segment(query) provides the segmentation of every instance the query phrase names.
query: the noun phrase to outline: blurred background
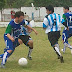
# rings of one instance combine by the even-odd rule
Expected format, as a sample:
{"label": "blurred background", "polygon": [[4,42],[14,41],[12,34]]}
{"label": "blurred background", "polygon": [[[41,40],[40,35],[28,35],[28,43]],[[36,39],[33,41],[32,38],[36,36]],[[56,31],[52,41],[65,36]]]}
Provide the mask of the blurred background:
{"label": "blurred background", "polygon": [[[43,21],[44,16],[46,15],[45,6],[49,5],[50,4],[54,6],[55,8],[55,13],[58,13],[62,15],[63,13],[63,8],[61,8],[65,5],[66,5],[70,6],[70,10],[72,10],[71,5],[72,7],[72,0],[0,0],[0,21],[10,21],[12,16],[14,13],[14,12],[22,10],[20,11],[23,11],[25,14],[25,18],[29,20],[31,20],[32,19],[32,11],[34,14],[33,13],[34,18],[33,18],[35,21]],[[33,2],[34,7],[32,9],[32,5],[31,5]]]}
{"label": "blurred background", "polygon": [[[72,0],[0,0],[0,26],[3,25],[3,26],[8,23],[5,23],[11,21],[12,18],[13,20],[15,12],[18,11],[23,11],[25,16],[25,19],[30,20],[30,21],[33,20],[37,23],[38,22],[43,22],[44,16],[45,18],[46,12],[45,7],[51,4],[52,5],[54,6],[55,13],[57,13],[61,15],[63,14],[63,6],[68,5],[70,7],[70,11],[72,11]],[[3,23],[4,21],[4,25]]]}

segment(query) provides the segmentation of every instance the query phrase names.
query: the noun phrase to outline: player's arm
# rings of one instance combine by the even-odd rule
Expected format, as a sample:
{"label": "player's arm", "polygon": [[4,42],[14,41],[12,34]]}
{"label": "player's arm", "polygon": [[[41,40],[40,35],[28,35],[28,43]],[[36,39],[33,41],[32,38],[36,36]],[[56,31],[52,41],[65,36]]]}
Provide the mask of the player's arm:
{"label": "player's arm", "polygon": [[62,16],[65,21],[66,21],[66,17],[64,13],[63,16]]}
{"label": "player's arm", "polygon": [[[26,20],[26,25],[30,26],[32,28],[30,24],[30,21],[28,20]],[[30,29],[28,29],[28,32],[31,33],[33,31]]]}
{"label": "player's arm", "polygon": [[25,21],[24,25],[23,23],[24,27],[27,27],[25,28],[30,29],[35,32],[36,35],[39,33],[33,28],[29,26],[27,21]]}
{"label": "player's arm", "polygon": [[63,16],[62,23],[65,27],[68,27],[66,21],[66,17],[64,13],[63,15],[62,18]]}
{"label": "player's arm", "polygon": [[48,21],[47,18],[44,18],[43,25],[43,29],[46,29],[48,25]]}
{"label": "player's arm", "polygon": [[61,18],[61,22],[67,29],[68,31],[69,29],[66,22],[66,16],[64,14],[62,20]]}
{"label": "player's arm", "polygon": [[35,29],[30,27],[31,26],[25,25],[26,28],[30,29],[35,32],[36,36],[38,33]]}
{"label": "player's arm", "polygon": [[12,28],[10,24],[8,24],[8,25],[5,32],[6,33],[8,38],[13,42],[15,41],[13,37],[11,37],[11,34],[10,36],[12,29]]}

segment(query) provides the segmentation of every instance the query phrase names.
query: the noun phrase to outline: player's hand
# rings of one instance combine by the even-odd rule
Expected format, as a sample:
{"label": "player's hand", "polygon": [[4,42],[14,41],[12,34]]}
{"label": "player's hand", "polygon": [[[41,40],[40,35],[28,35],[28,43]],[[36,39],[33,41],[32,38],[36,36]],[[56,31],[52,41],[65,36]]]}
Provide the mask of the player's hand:
{"label": "player's hand", "polygon": [[13,42],[16,40],[12,37],[11,40]]}
{"label": "player's hand", "polygon": [[19,44],[23,44],[22,40],[20,39],[18,39]]}
{"label": "player's hand", "polygon": [[67,30],[69,30],[69,27],[67,27]]}
{"label": "player's hand", "polygon": [[9,34],[7,34],[7,36],[12,42],[16,41],[14,39],[14,37],[13,37]]}
{"label": "player's hand", "polygon": [[37,35],[39,33],[34,29],[35,34]]}

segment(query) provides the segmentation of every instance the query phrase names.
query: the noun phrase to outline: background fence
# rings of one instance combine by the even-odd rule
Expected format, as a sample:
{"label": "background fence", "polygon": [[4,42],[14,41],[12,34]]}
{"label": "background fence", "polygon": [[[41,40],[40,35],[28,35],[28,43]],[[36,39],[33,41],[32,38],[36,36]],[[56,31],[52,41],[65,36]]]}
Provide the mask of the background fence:
{"label": "background fence", "polygon": [[[10,21],[11,19],[11,10],[14,10],[15,12],[18,11],[23,11],[25,15],[25,19],[30,20],[32,20],[32,12],[34,12],[34,20],[40,22],[38,21],[43,21],[44,18],[46,14],[46,10],[45,7],[34,7],[34,9],[31,8],[33,7],[22,7],[18,9],[17,8],[7,9],[3,9],[2,12],[0,10],[0,21]],[[54,7],[55,13],[57,13],[61,15],[63,14],[63,7]],[[70,7],[70,11],[72,11],[72,7]]]}

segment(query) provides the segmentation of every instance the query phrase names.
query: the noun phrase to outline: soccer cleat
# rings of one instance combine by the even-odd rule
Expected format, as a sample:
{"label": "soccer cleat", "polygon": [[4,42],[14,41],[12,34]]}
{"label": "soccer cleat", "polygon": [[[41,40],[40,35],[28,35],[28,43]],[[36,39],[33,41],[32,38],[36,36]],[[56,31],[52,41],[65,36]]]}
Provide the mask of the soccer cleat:
{"label": "soccer cleat", "polygon": [[5,65],[1,64],[0,67],[1,68],[6,68]]}
{"label": "soccer cleat", "polygon": [[59,59],[60,59],[59,55],[58,58]]}
{"label": "soccer cleat", "polygon": [[32,57],[28,55],[27,58],[30,60],[32,60]]}
{"label": "soccer cleat", "polygon": [[63,56],[58,57],[60,58],[60,62],[63,63],[64,63]]}

